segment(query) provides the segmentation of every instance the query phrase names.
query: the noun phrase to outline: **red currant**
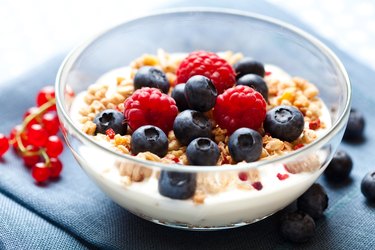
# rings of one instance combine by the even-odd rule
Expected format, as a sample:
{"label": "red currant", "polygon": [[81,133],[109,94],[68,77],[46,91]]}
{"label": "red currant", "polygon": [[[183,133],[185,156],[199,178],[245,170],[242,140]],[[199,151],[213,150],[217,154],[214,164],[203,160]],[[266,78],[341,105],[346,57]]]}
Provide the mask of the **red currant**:
{"label": "red currant", "polygon": [[26,127],[29,128],[34,124],[38,124],[40,123],[39,108],[35,107],[30,107],[25,113],[23,117],[24,121],[29,115],[34,114],[36,115],[36,117],[30,121],[29,122]]}
{"label": "red currant", "polygon": [[59,130],[59,120],[57,115],[56,112],[46,112],[42,117],[42,122],[43,126],[47,132],[51,135],[56,135]]}
{"label": "red currant", "polygon": [[29,128],[28,133],[28,142],[33,145],[41,147],[46,145],[48,138],[48,132],[39,124],[34,124]]}
{"label": "red currant", "polygon": [[[55,98],[55,91],[53,86],[46,86],[42,88],[37,95],[36,102],[38,107],[39,107],[50,100],[54,98]],[[56,110],[56,106],[54,105],[48,109],[49,111],[54,110]]]}
{"label": "red currant", "polygon": [[51,178],[55,178],[59,177],[62,170],[63,166],[61,162],[58,158],[50,158],[50,176]]}
{"label": "red currant", "polygon": [[50,168],[46,166],[46,164],[42,162],[37,162],[32,169],[32,177],[33,177],[35,181],[39,182],[43,182],[47,180],[50,176]]}
{"label": "red currant", "polygon": [[[18,154],[19,150],[19,146],[17,141],[16,140],[16,134],[20,132],[22,128],[22,125],[16,125],[11,131],[9,136],[9,140],[13,146],[13,148]],[[25,133],[21,133],[20,136],[22,143],[24,146],[25,147],[29,144],[27,140],[27,135],[26,137]]]}
{"label": "red currant", "polygon": [[0,133],[0,157],[1,157],[6,153],[9,148],[9,143],[8,139],[4,135]]}
{"label": "red currant", "polygon": [[[24,162],[24,165],[30,168],[34,166],[34,165],[40,161],[40,156],[39,154],[31,155],[24,154],[23,156],[22,154],[22,158]],[[27,152],[30,153],[35,153],[39,151],[39,148],[32,145],[28,145],[26,148]]]}
{"label": "red currant", "polygon": [[46,152],[48,156],[52,157],[56,157],[60,155],[62,153],[63,149],[63,144],[61,140],[58,136],[54,135],[50,136],[49,135],[46,145]]}

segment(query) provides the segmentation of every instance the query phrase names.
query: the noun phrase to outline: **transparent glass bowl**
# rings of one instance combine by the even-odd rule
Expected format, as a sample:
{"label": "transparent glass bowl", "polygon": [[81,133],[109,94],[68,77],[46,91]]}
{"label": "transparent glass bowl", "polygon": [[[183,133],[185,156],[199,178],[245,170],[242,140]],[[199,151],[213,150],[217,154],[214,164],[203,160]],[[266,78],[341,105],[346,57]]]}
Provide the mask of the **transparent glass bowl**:
{"label": "transparent glass bowl", "polygon": [[[328,48],[315,38],[290,25],[271,18],[249,13],[219,9],[191,8],[161,12],[131,20],[105,32],[72,51],[64,61],[57,76],[56,87],[57,106],[66,141],[78,162],[84,170],[100,188],[118,204],[134,214],[151,221],[168,226],[193,230],[211,230],[236,227],[255,222],[268,216],[290,204],[312,185],[325,169],[342,138],[350,110],[351,88],[347,74],[342,64]],[[76,94],[85,90],[102,75],[110,70],[128,65],[133,60],[146,53],[155,54],[159,47],[169,52],[191,52],[197,50],[241,52],[265,63],[277,65],[293,76],[300,76],[316,84],[320,91],[320,97],[328,107],[331,117],[332,127],[322,136],[312,143],[285,156],[246,164],[215,166],[177,166],[142,160],[131,156],[118,153],[95,142],[78,128],[71,117],[70,111],[73,98],[72,93]],[[266,177],[261,190],[239,190],[221,191],[206,198],[203,204],[198,204],[190,200],[176,200],[159,195],[157,177],[161,170],[193,173],[207,178],[208,185],[221,190],[231,178],[242,172],[259,171],[261,179],[271,171],[282,166],[309,166],[309,164],[319,164],[313,172],[296,174],[283,181]],[[115,171],[120,165],[133,171],[150,171],[155,175],[140,182],[130,183]]]}

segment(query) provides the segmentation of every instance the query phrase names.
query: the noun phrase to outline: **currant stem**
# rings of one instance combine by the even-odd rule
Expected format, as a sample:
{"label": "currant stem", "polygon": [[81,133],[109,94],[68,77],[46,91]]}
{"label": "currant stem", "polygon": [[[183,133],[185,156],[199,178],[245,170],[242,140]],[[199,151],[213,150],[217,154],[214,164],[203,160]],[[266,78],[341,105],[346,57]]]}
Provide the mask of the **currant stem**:
{"label": "currant stem", "polygon": [[46,152],[46,150],[42,149],[41,148],[40,153],[44,159],[45,163],[45,164],[48,168],[50,165],[50,158]]}

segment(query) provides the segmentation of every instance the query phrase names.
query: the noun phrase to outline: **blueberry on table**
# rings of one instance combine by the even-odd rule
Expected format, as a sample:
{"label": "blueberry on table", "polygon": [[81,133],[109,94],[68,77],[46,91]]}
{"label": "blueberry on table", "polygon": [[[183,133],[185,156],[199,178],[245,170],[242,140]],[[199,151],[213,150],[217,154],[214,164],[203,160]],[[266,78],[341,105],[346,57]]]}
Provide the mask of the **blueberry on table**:
{"label": "blueberry on table", "polygon": [[346,129],[344,135],[343,139],[348,141],[353,140],[361,139],[363,136],[363,134],[365,126],[365,120],[363,114],[359,111],[355,109],[351,109]]}
{"label": "blueberry on table", "polygon": [[171,96],[175,101],[179,111],[181,112],[185,110],[189,109],[189,108],[185,95],[185,84],[181,83],[182,84],[177,84],[173,89]]}
{"label": "blueberry on table", "polygon": [[271,136],[279,139],[285,141],[291,142],[295,140],[300,136],[303,131],[304,127],[304,118],[302,113],[296,108],[292,106],[283,105],[277,106],[267,112],[266,117],[264,121],[264,127],[265,131],[271,134]]}
{"label": "blueberry on table", "polygon": [[146,125],[141,127],[134,131],[131,138],[131,150],[133,154],[137,154],[141,152],[146,152],[148,151],[157,155],[160,157],[164,157],[167,153],[168,149],[168,139],[164,132],[159,128],[155,126],[150,125]]}
{"label": "blueberry on table", "polygon": [[216,100],[218,93],[212,81],[208,78],[204,76],[200,75],[195,75],[190,78],[186,83],[185,90],[185,96],[188,104],[191,109],[196,110],[202,112],[207,112],[215,106]]}
{"label": "blueberry on table", "polygon": [[245,75],[244,75],[237,80],[236,85],[245,85],[250,87],[254,89],[260,93],[267,102],[268,100],[268,88],[266,83],[262,77],[258,75],[254,74],[247,74]]}
{"label": "blueberry on table", "polygon": [[196,188],[196,173],[177,172],[169,171],[162,170],[158,182],[158,189],[160,194],[167,197],[174,199],[188,199],[194,195]]}
{"label": "blueberry on table", "polygon": [[218,147],[216,143],[211,140],[212,139],[207,138],[199,137],[201,138],[197,138],[190,142],[190,143],[187,147],[186,151],[186,155],[190,165],[209,166],[216,165],[220,155],[220,152]]}
{"label": "blueberry on table", "polygon": [[265,73],[264,65],[262,63],[251,58],[244,58],[242,59],[234,65],[234,67],[236,74],[236,78],[238,79],[244,75],[249,74],[254,74],[264,77]]}
{"label": "blueberry on table", "polygon": [[134,87],[135,89],[139,89],[143,87],[147,87],[156,88],[160,89],[163,93],[167,94],[169,90],[170,86],[168,79],[166,77],[165,73],[158,69],[154,67],[148,66],[144,66],[139,69],[135,75],[134,80]]}
{"label": "blueberry on table", "polygon": [[235,131],[229,138],[228,146],[230,154],[235,162],[242,162],[240,161],[252,162],[257,160],[260,158],[262,150],[262,136],[256,131],[252,129],[246,128],[240,128]]}
{"label": "blueberry on table", "polygon": [[325,211],[328,206],[328,200],[329,200],[326,192],[323,187],[319,184],[315,183],[303,194],[297,199],[297,203],[298,209],[310,215],[313,219],[318,219],[323,216],[323,212]]}
{"label": "blueberry on table", "polygon": [[374,171],[367,173],[362,180],[361,185],[361,191],[364,196],[369,200],[371,201],[375,201],[375,171]]}
{"label": "blueberry on table", "polygon": [[340,150],[336,152],[331,161],[324,172],[324,174],[329,180],[339,182],[347,179],[349,176],[353,166],[353,162],[351,158],[348,153],[342,150]]}
{"label": "blueberry on table", "polygon": [[297,211],[295,212],[286,214],[281,220],[281,225],[280,230],[283,237],[291,242],[300,243],[306,242],[314,236],[316,226],[314,221],[312,217],[305,213],[301,211]]}
{"label": "blueberry on table", "polygon": [[202,113],[197,111],[191,110],[186,110],[177,115],[173,125],[173,129],[175,136],[179,142],[183,145],[187,145],[196,138],[200,137],[204,137],[211,138],[212,125],[209,119]]}
{"label": "blueberry on table", "polygon": [[111,109],[107,109],[97,114],[93,121],[96,125],[96,129],[95,134],[99,133],[104,134],[106,134],[107,129],[112,129],[116,134],[125,135],[127,131],[127,125],[125,121],[125,118],[123,113],[116,110]]}

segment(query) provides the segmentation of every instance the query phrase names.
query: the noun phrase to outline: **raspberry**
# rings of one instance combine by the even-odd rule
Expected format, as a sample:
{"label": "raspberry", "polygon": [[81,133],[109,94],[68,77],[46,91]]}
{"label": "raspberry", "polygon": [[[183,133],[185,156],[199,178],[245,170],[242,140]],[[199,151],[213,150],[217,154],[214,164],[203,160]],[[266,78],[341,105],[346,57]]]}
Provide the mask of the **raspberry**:
{"label": "raspberry", "polygon": [[249,87],[244,85],[240,85],[228,89],[222,94],[217,97],[216,104],[213,111],[214,117],[219,126],[224,129],[227,129],[229,135],[239,128],[245,127],[257,130],[261,127],[263,121],[266,115],[266,102],[260,93]]}
{"label": "raspberry", "polygon": [[125,100],[124,105],[124,114],[126,118],[128,124],[133,131],[144,125],[153,125],[158,127],[166,133],[166,134],[172,129],[174,120],[178,113],[178,109],[174,100],[174,99],[163,93],[158,89],[154,88],[145,87],[135,91],[130,97]]}
{"label": "raspberry", "polygon": [[211,79],[217,90],[219,94],[223,93],[225,89],[232,87],[236,83],[235,74],[234,70],[230,64],[225,60],[221,58],[216,54],[211,52],[201,51],[197,51],[191,53],[182,61],[177,70],[177,78],[176,83],[185,83],[191,77],[195,75],[202,75],[207,77]]}

